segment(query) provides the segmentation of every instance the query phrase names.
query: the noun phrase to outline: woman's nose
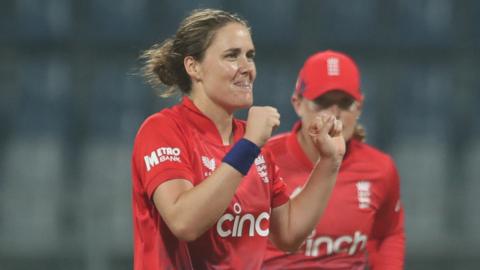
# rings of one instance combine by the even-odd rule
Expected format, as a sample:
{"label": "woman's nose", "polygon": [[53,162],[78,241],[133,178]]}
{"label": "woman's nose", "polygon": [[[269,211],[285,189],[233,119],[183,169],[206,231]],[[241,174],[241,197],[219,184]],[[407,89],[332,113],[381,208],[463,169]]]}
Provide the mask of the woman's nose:
{"label": "woman's nose", "polygon": [[334,115],[337,119],[339,119],[341,110],[340,109],[338,105],[336,104],[332,104],[328,109],[329,112],[330,110],[330,113]]}
{"label": "woman's nose", "polygon": [[251,60],[246,57],[241,57],[239,60],[239,66],[240,72],[244,73],[245,72],[249,72],[253,71],[254,67],[254,64]]}

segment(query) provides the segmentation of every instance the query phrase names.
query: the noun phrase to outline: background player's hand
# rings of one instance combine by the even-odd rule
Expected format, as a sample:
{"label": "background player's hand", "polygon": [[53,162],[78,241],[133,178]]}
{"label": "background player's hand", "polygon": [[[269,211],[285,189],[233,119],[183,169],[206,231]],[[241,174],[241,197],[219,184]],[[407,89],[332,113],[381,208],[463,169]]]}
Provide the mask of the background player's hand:
{"label": "background player's hand", "polygon": [[308,132],[315,146],[321,157],[330,158],[337,158],[341,161],[345,152],[345,142],[344,138],[342,134],[343,127],[341,121],[335,118],[335,116],[327,113],[322,113],[314,119],[308,128]]}
{"label": "background player's hand", "polygon": [[246,130],[244,137],[249,140],[256,144],[258,147],[262,147],[269,138],[271,137],[272,131],[280,125],[280,115],[276,108],[268,106],[253,106],[249,109],[247,121]]}

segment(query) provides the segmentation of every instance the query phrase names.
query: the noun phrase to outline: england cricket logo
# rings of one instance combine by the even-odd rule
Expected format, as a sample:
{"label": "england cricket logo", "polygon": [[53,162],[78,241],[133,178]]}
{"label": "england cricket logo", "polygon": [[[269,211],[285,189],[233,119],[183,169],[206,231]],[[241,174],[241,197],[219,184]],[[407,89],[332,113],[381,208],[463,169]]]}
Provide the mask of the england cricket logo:
{"label": "england cricket logo", "polygon": [[267,167],[263,155],[259,155],[255,160],[255,164],[256,166],[257,172],[261,178],[264,183],[268,183],[269,181],[267,170]]}
{"label": "england cricket logo", "polygon": [[339,76],[340,74],[340,70],[339,59],[334,57],[332,57],[327,59],[327,72],[328,76]]}
{"label": "england cricket logo", "polygon": [[358,205],[360,209],[365,209],[369,207],[371,202],[371,184],[369,181],[363,180],[356,183],[358,201]]}
{"label": "england cricket logo", "polygon": [[208,176],[212,174],[216,167],[215,160],[216,159],[212,158],[211,159],[205,156],[203,156],[201,157],[203,165],[208,169],[209,169],[209,171],[204,173],[204,176]]}

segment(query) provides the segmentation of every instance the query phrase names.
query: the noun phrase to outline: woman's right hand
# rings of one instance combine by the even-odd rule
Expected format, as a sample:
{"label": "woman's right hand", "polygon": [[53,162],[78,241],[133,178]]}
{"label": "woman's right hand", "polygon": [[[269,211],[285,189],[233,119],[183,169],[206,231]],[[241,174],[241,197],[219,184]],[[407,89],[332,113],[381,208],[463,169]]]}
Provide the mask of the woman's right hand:
{"label": "woman's right hand", "polygon": [[249,140],[254,143],[259,147],[262,147],[271,136],[274,129],[280,125],[280,115],[277,109],[273,107],[269,106],[252,106],[249,110],[244,138]]}
{"label": "woman's right hand", "polygon": [[327,113],[322,113],[315,118],[309,126],[308,129],[309,134],[315,146],[321,157],[328,158],[335,158],[341,161],[346,150],[344,138],[342,134],[343,127],[341,121],[335,118],[335,116]]}

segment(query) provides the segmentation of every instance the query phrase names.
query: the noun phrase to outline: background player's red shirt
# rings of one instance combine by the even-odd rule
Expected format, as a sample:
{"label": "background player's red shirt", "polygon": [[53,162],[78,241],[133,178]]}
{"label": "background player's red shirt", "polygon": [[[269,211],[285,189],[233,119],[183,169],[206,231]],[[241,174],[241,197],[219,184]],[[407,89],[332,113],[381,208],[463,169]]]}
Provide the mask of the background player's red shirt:
{"label": "background player's red shirt", "polygon": [[[199,111],[189,98],[185,97],[182,103],[153,115],[142,124],[135,140],[132,163],[133,179],[134,253],[134,269],[191,269],[193,264],[194,269],[260,269],[268,241],[270,210],[288,201],[285,184],[276,175],[276,168],[271,161],[271,155],[264,151],[258,156],[247,175],[242,180],[229,206],[213,227],[196,240],[188,243],[177,239],[170,231],[154,206],[152,196],[156,188],[162,183],[171,179],[185,179],[197,185],[212,173],[220,165],[223,158],[233,145],[224,146],[220,136],[213,122]],[[234,119],[233,126],[235,143],[244,136],[245,122]]]}
{"label": "background player's red shirt", "polygon": [[[368,247],[368,260],[371,264],[369,269],[390,270],[403,269],[404,251],[404,245],[403,210],[400,205],[399,184],[399,177],[393,161],[389,156],[370,146],[357,140],[353,139],[348,143],[347,152],[342,163],[336,184],[326,209],[319,223],[316,228],[297,252],[289,254],[277,250],[270,242],[263,269],[364,269],[367,264],[367,245]],[[296,124],[292,132],[278,135],[270,140],[265,147],[272,152],[275,161],[279,168],[279,175],[284,179],[293,197],[302,188],[312,169],[313,165],[304,153],[296,138],[300,123]]]}

